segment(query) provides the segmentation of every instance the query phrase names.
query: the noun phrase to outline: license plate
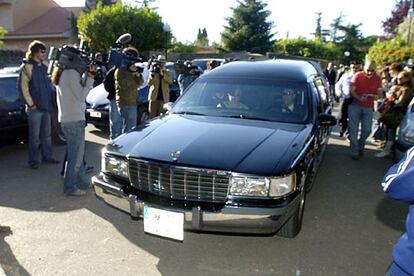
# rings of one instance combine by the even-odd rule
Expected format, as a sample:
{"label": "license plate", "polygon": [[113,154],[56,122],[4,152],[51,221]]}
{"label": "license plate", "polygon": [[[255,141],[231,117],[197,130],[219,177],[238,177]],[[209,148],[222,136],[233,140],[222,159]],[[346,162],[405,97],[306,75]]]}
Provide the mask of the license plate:
{"label": "license plate", "polygon": [[183,241],[184,235],[184,214],[182,213],[163,210],[147,206],[144,206],[144,231],[148,233],[176,240]]}
{"label": "license plate", "polygon": [[102,116],[101,112],[91,111],[90,112],[90,116],[93,117],[97,118],[101,118]]}

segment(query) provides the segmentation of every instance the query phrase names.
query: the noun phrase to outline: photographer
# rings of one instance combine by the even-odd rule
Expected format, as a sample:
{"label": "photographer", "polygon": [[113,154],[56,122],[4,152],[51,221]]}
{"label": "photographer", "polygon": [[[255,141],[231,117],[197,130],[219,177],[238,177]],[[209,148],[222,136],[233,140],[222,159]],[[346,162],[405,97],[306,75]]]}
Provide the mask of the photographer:
{"label": "photographer", "polygon": [[159,55],[156,61],[152,61],[150,66],[149,87],[149,94],[148,98],[149,102],[149,108],[150,118],[157,117],[162,112],[164,103],[169,102],[169,95],[170,97],[169,89],[169,85],[172,84],[172,74],[165,66],[166,59],[164,55]]}
{"label": "photographer", "polygon": [[93,84],[96,71],[96,65],[89,64],[85,73],[87,78],[85,83],[82,79],[81,74],[78,70],[68,68],[63,70],[58,66],[54,68],[52,75],[52,81],[57,87],[58,120],[61,124],[67,143],[67,164],[64,182],[64,194],[74,196],[82,196],[86,194],[86,189],[90,188],[90,183],[85,174],[84,154],[85,142],[85,111],[86,107],[85,102],[87,96]]}
{"label": "photographer", "polygon": [[178,76],[177,80],[180,88],[180,95],[182,95],[183,94],[185,89],[197,78],[198,78],[201,73],[199,69],[195,66],[193,66],[191,62],[187,59],[184,63],[183,69],[184,69]]}
{"label": "photographer", "polygon": [[[114,75],[116,95],[116,101],[120,115],[121,115],[123,125],[122,130],[122,134],[130,130],[137,125],[137,90],[139,86],[143,83],[143,78],[138,69],[135,65],[135,61],[131,61],[127,70],[122,70],[121,68],[117,68]],[[138,58],[138,50],[133,47],[128,47],[123,50],[123,52],[132,58],[131,60]]]}
{"label": "photographer", "polygon": [[95,87],[101,84],[103,81],[107,73],[107,70],[105,65],[103,61],[103,57],[101,53],[99,52],[97,52],[94,56],[96,63],[97,67],[96,74],[94,78],[94,82],[93,87]]}

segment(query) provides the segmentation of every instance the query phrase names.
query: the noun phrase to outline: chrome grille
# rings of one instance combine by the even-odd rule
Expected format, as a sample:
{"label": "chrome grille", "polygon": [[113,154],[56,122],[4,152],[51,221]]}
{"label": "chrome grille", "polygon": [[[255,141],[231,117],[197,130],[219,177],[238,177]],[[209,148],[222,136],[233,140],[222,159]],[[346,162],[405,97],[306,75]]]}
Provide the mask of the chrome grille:
{"label": "chrome grille", "polygon": [[212,202],[216,203],[225,202],[228,193],[229,181],[229,174],[225,172],[220,172],[216,170],[212,170],[172,166],[165,164],[158,163],[135,159],[129,159],[129,170],[130,180],[133,186],[143,191],[174,199],[202,202]]}

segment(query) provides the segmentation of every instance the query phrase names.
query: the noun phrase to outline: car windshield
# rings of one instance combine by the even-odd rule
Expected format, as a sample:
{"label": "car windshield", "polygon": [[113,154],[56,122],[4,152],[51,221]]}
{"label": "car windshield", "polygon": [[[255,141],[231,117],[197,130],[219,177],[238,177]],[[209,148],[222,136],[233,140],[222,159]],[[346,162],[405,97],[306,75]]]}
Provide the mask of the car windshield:
{"label": "car windshield", "polygon": [[258,79],[200,79],[193,84],[174,106],[172,112],[178,114],[200,115],[258,120],[294,123],[304,123],[308,120],[310,111],[309,110],[308,87],[307,83],[287,82]]}
{"label": "car windshield", "polygon": [[17,77],[7,77],[5,78],[0,78],[0,105],[4,105],[16,102],[21,98],[17,89]]}

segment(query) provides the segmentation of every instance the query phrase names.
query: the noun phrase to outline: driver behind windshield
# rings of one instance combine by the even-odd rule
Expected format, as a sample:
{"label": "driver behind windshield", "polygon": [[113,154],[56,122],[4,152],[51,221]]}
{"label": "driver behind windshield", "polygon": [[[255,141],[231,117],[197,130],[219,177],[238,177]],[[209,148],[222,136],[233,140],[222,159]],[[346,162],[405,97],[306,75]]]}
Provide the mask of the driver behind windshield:
{"label": "driver behind windshield", "polygon": [[227,93],[227,99],[221,103],[220,103],[216,106],[219,108],[225,108],[244,109],[248,109],[248,107],[243,103],[240,100],[242,93],[242,91],[240,87],[238,86],[232,91]]}
{"label": "driver behind windshield", "polygon": [[297,108],[295,104],[296,97],[296,93],[293,89],[289,88],[285,88],[282,92],[282,113],[295,113],[297,112]]}

